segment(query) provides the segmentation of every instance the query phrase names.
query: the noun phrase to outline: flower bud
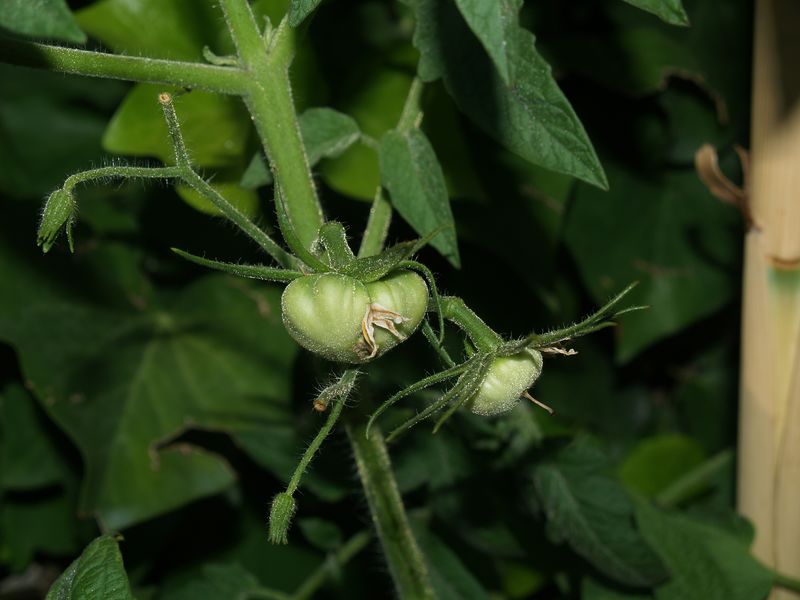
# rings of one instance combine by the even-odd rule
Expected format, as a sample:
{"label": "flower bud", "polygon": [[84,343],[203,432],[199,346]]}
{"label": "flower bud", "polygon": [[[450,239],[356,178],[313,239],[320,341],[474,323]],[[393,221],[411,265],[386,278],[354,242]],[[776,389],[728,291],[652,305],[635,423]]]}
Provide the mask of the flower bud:
{"label": "flower bud", "polygon": [[47,200],[44,207],[37,237],[37,245],[41,246],[45,253],[49,251],[62,229],[66,231],[69,243],[70,251],[74,250],[73,244],[72,229],[75,221],[76,205],[71,192],[61,188],[52,193]]}
{"label": "flower bud", "polygon": [[275,496],[271,508],[269,520],[269,539],[274,544],[284,544],[288,543],[287,535],[293,517],[296,511],[296,503],[293,497],[287,492],[281,492]]}

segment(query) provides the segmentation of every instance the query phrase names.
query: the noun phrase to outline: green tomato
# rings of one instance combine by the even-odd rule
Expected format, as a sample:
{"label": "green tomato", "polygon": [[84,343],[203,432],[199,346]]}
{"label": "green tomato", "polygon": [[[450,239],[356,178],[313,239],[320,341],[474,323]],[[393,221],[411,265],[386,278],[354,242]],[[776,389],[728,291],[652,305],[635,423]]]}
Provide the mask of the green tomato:
{"label": "green tomato", "polygon": [[519,399],[533,384],[541,373],[543,362],[541,353],[532,349],[527,349],[511,356],[496,358],[489,368],[488,372],[476,394],[466,405],[473,413],[484,416],[492,416],[501,414],[509,411],[515,407]]}
{"label": "green tomato", "polygon": [[333,273],[307,275],[290,282],[282,295],[282,315],[285,326],[294,339],[303,347],[330,360],[348,363],[363,363],[382,355],[414,332],[422,320],[427,309],[428,289],[424,280],[412,271],[399,270],[378,281],[365,284],[351,277]]}

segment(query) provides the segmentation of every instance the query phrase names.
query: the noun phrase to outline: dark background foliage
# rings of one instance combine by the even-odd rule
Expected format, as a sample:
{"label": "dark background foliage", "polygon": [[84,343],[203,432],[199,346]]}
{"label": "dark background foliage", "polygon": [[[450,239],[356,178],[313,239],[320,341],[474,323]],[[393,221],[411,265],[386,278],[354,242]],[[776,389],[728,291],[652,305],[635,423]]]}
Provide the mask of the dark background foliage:
{"label": "dark background foliage", "polygon": [[[548,358],[534,395],[556,408],[555,418],[526,405],[495,421],[461,414],[436,436],[420,426],[391,448],[397,477],[442,598],[760,598],[766,575],[746,555],[751,530],[733,511],[741,225],[738,213],[712,199],[695,175],[692,155],[703,142],[714,143],[729,174],[738,174],[732,144],[748,145],[751,4],[745,0],[685,0],[691,28],[673,27],[619,0],[527,1],[520,15],[584,124],[609,178],[608,192],[531,165],[500,146],[460,113],[440,82],[425,87],[423,128],[443,165],[457,227],[461,269],[456,269],[431,248],[421,254],[447,292],[463,296],[493,327],[509,336],[574,320],[632,280],[640,281],[634,300],[653,307],[574,345],[578,356]],[[319,598],[386,598],[390,584],[375,543],[342,566],[329,558],[348,537],[371,527],[345,438],[335,433],[304,481],[289,546],[269,546],[264,525],[269,500],[280,490],[318,422],[308,403],[330,368],[299,351],[280,326],[278,289],[208,274],[171,255],[170,246],[232,261],[256,257],[249,245],[186,189],[137,184],[82,188],[74,255],[61,243],[45,257],[34,245],[41,200],[75,171],[128,157],[141,163],[170,156],[152,86],[109,82],[0,66],[0,572],[6,592],[25,575],[45,583],[101,531],[122,531],[125,566],[138,599],[227,598],[258,585],[291,592],[325,563],[331,572]],[[364,132],[376,138],[395,124],[415,70],[412,10],[394,2],[330,0],[315,14],[293,72],[299,109],[328,105],[354,117]],[[198,0],[138,1],[147,10],[134,19],[117,0],[70,3],[91,46],[150,56],[200,60],[203,44],[222,54],[230,48],[218,10]],[[194,159],[233,200],[268,227],[273,220],[269,188],[245,179],[259,146],[240,101],[196,92],[179,97],[178,107]],[[316,167],[315,174],[327,212],[349,223],[350,237],[357,238],[379,177],[377,157],[358,143]],[[416,338],[369,369],[370,393],[379,399],[434,368],[435,356]],[[413,231],[395,218],[390,239],[412,238]],[[432,397],[421,395],[392,417],[398,419]],[[276,18],[283,11],[278,1],[259,3]],[[69,30],[60,39],[80,43]]]}

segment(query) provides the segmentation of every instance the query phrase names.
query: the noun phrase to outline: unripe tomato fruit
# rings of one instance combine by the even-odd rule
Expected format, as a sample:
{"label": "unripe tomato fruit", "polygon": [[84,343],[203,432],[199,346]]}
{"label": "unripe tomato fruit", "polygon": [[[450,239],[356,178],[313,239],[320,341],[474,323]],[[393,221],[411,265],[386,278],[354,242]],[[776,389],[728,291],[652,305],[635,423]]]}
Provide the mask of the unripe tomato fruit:
{"label": "unripe tomato fruit", "polygon": [[[292,281],[283,292],[282,301],[283,321],[288,331],[301,346],[330,360],[348,363],[364,363],[381,355],[413,333],[424,317],[428,302],[428,289],[424,280],[414,272],[399,269],[379,281],[365,284],[351,277],[340,274],[330,273],[308,275]],[[373,332],[375,347],[371,348],[365,336],[365,327],[372,314]],[[383,328],[389,314],[397,316],[392,322],[401,338]]]}
{"label": "unripe tomato fruit", "polygon": [[514,408],[521,395],[532,386],[541,373],[543,361],[541,353],[532,349],[526,349],[518,353],[510,356],[496,358],[492,363],[474,398],[467,402],[467,408],[476,414],[484,416],[493,416],[507,412]]}

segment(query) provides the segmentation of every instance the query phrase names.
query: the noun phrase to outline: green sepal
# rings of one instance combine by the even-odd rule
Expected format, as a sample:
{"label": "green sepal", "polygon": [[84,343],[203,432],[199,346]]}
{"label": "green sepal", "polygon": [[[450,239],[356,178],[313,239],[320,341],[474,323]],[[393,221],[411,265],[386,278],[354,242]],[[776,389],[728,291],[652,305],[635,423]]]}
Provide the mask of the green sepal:
{"label": "green sepal", "polygon": [[392,441],[422,421],[428,418],[455,400],[453,406],[435,426],[434,433],[451,416],[453,412],[476,393],[495,357],[494,352],[477,355],[468,361],[468,367],[460,376],[453,387],[442,395],[439,399],[429,405],[423,410],[394,429],[387,437],[387,443]]}
{"label": "green sepal", "polygon": [[214,269],[238,276],[248,278],[274,282],[290,282],[302,276],[301,272],[260,265],[255,265],[230,263],[207,259],[200,257],[176,248],[171,248],[172,252],[185,259],[201,266]]}
{"label": "green sepal", "polygon": [[378,407],[370,417],[366,429],[366,435],[369,437],[370,430],[379,416],[392,405],[403,398],[446,380],[460,375],[470,366],[470,361],[457,365],[434,374],[412,384],[392,396]]}
{"label": "green sepal", "polygon": [[573,339],[609,327],[616,326],[614,319],[627,313],[648,308],[647,306],[633,306],[614,311],[615,306],[631,291],[635,288],[638,282],[633,282],[596,311],[580,321],[572,325],[540,334],[533,333],[524,338],[504,343],[500,349],[500,356],[508,356],[516,353],[525,348],[540,349]]}

